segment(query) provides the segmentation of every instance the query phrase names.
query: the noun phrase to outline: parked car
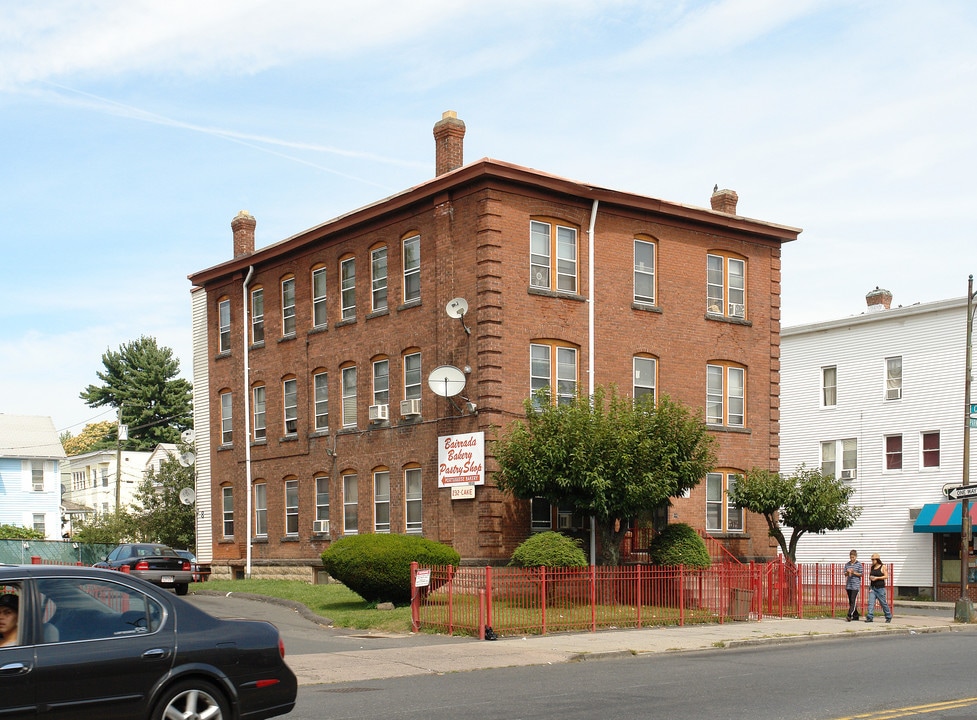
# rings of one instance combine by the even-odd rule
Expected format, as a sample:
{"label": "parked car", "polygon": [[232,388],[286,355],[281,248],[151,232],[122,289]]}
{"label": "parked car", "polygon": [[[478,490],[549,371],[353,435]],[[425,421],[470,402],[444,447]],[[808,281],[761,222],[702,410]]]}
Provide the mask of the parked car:
{"label": "parked car", "polygon": [[103,561],[96,563],[94,567],[123,571],[164,588],[175,588],[177,595],[185,595],[188,591],[189,584],[193,579],[190,561],[178,555],[175,550],[166,545],[151,543],[129,543],[117,546]]}
{"label": "parked car", "polygon": [[284,646],[278,629],[266,621],[217,619],[184,600],[134,576],[97,568],[45,565],[20,565],[0,568],[0,596],[6,606],[18,608],[17,644],[0,646],[0,716],[18,720],[39,717],[104,720],[128,718],[210,718],[214,720],[264,719],[290,713],[296,701],[297,679],[284,660]]}
{"label": "parked car", "polygon": [[201,582],[206,579],[203,572],[201,570],[194,553],[189,550],[176,549],[175,552],[181,557],[190,561],[191,565],[192,579],[193,582]]}

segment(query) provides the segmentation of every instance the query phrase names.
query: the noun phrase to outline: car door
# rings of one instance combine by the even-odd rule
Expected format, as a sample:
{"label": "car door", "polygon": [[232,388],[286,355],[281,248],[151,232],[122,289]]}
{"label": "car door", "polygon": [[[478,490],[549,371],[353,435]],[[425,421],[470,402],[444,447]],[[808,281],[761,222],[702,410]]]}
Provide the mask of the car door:
{"label": "car door", "polygon": [[146,703],[152,687],[171,667],[175,651],[175,624],[163,600],[122,582],[73,576],[37,579],[38,593],[45,608],[44,612],[55,631],[50,634],[51,639],[36,646],[35,683],[44,690],[38,701],[39,716],[53,720],[81,720],[89,717],[101,720],[120,720],[148,715]]}
{"label": "car door", "polygon": [[18,720],[36,717],[36,681],[33,639],[31,630],[34,625],[34,617],[28,595],[24,590],[26,586],[22,579],[5,579],[0,584],[0,593],[16,595],[19,599],[18,617],[19,635],[17,645],[0,646],[0,717],[4,720]]}

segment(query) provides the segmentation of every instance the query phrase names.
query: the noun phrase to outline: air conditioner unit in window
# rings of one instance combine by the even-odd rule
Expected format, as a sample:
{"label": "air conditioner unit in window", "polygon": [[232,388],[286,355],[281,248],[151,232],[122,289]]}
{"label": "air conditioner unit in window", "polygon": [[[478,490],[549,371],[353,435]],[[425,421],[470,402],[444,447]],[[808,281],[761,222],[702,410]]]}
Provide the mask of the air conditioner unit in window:
{"label": "air conditioner unit in window", "polygon": [[566,530],[571,528],[572,522],[572,515],[569,513],[559,513],[557,525],[558,529],[562,530]]}
{"label": "air conditioner unit in window", "polygon": [[409,399],[401,401],[400,408],[400,413],[402,417],[418,416],[421,415],[421,399]]}
{"label": "air conditioner unit in window", "polygon": [[886,400],[890,400],[901,399],[901,388],[891,388],[886,390]]}
{"label": "air conditioner unit in window", "polygon": [[911,521],[915,521],[921,513],[921,508],[909,508],[908,511],[909,518]]}
{"label": "air conditioner unit in window", "polygon": [[389,405],[385,404],[369,405],[369,417],[370,421],[385,421],[389,420]]}
{"label": "air conditioner unit in window", "polygon": [[745,313],[745,305],[740,303],[729,303],[729,315],[732,317],[744,317]]}
{"label": "air conditioner unit in window", "polygon": [[327,518],[326,520],[314,520],[314,532],[328,534],[329,532],[330,522]]}
{"label": "air conditioner unit in window", "polygon": [[851,480],[856,478],[856,469],[843,469],[841,472],[841,479],[846,480]]}

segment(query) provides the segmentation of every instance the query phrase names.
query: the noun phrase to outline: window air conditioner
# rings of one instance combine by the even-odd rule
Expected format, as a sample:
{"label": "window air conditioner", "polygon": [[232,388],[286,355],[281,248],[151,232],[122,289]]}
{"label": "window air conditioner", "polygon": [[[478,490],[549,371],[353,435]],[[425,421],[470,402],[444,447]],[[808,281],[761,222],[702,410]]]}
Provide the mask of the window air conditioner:
{"label": "window air conditioner", "polygon": [[729,315],[732,317],[744,317],[745,313],[745,305],[740,303],[729,303]]}
{"label": "window air conditioner", "polygon": [[314,532],[328,534],[330,521],[328,519],[324,520],[314,520]]}
{"label": "window air conditioner", "polygon": [[385,421],[389,420],[389,405],[385,404],[369,405],[369,417],[370,421]]}
{"label": "window air conditioner", "polygon": [[572,515],[568,513],[559,513],[558,518],[557,527],[561,530],[566,530],[571,528],[572,520]]}
{"label": "window air conditioner", "polygon": [[856,478],[856,469],[843,469],[841,472],[841,479],[846,480],[851,480]]}
{"label": "window air conditioner", "polygon": [[402,417],[417,416],[421,415],[421,399],[409,399],[401,401],[400,408],[400,413]]}
{"label": "window air conditioner", "polygon": [[901,399],[901,388],[891,388],[886,390],[886,400],[890,400]]}

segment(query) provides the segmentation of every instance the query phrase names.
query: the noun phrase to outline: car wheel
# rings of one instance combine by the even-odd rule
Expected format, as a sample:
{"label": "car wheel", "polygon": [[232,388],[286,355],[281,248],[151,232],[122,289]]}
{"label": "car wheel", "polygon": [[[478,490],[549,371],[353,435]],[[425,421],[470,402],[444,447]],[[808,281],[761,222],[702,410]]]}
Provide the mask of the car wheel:
{"label": "car wheel", "polygon": [[153,720],[168,720],[172,718],[207,718],[211,720],[231,720],[230,707],[221,692],[213,685],[203,680],[189,680],[177,684],[168,690],[157,705],[152,716]]}
{"label": "car wheel", "polygon": [[180,596],[185,596],[188,592],[189,584],[179,584],[175,586],[176,594]]}

